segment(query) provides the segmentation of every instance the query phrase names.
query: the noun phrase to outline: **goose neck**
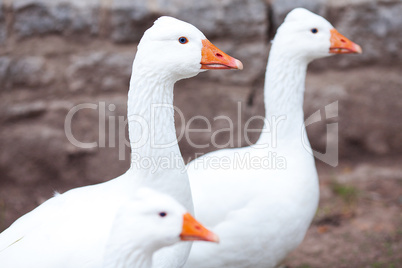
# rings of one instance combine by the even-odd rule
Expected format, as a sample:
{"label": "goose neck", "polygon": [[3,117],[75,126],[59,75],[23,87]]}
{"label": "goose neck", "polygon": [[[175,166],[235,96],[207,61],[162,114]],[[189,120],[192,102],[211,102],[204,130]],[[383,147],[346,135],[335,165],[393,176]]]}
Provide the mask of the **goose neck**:
{"label": "goose neck", "polygon": [[130,88],[128,96],[128,118],[129,137],[131,148],[131,159],[133,168],[133,161],[146,159],[152,162],[154,158],[166,157],[172,154],[181,156],[177,142],[174,120],[173,93],[174,81],[160,75],[149,72],[141,72],[135,68],[130,83]]}
{"label": "goose neck", "polygon": [[305,86],[305,80],[308,61],[300,57],[292,57],[287,53],[282,53],[281,49],[273,45],[267,67],[265,79],[264,96],[265,110],[265,122],[262,134],[259,141],[268,139],[272,140],[272,136],[276,134],[276,139],[282,139],[286,137],[287,140],[294,138],[301,138],[304,120],[303,105]]}

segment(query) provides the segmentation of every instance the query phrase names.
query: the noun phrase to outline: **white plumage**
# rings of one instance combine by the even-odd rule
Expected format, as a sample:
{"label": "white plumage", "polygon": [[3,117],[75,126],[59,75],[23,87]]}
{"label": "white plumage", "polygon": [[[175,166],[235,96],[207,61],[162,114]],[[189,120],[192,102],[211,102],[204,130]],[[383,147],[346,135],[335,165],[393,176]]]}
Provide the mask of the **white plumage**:
{"label": "white plumage", "polygon": [[[146,187],[167,194],[175,199],[192,214],[193,206],[188,178],[177,142],[174,123],[173,96],[173,88],[176,81],[197,75],[203,69],[241,69],[241,63],[213,46],[198,29],[189,24],[170,17],[161,17],[143,35],[133,65],[128,101],[129,134],[132,150],[132,167],[124,174],[108,182],[74,189],[50,199],[40,206],[19,219],[0,235],[0,267],[5,268],[32,267],[48,268],[79,267],[100,267],[102,252],[108,236],[104,231],[110,226],[117,209],[116,202],[127,202],[139,188]],[[188,256],[191,244],[187,242],[160,250],[155,254],[154,267],[182,267]],[[168,166],[158,164],[172,158],[177,159]],[[150,166],[146,163],[158,163]]]}
{"label": "white plumage", "polygon": [[[142,268],[152,268],[152,257],[155,251],[179,242],[185,225],[196,225],[202,231],[192,233],[193,240],[202,240],[217,241],[215,236],[209,232],[202,233],[205,229],[196,222],[183,222],[187,210],[171,197],[142,187],[128,200],[126,195],[118,198],[114,195],[110,196],[106,195],[99,199],[86,203],[79,203],[65,202],[65,198],[72,200],[80,200],[74,197],[80,191],[72,191],[52,201],[45,203],[45,205],[52,203],[61,211],[52,215],[52,219],[43,221],[13,245],[3,250],[0,258],[2,267],[81,267],[127,268],[131,267]],[[51,233],[56,223],[63,232]],[[91,196],[90,189],[86,188],[85,192]],[[95,250],[99,254],[87,254]],[[61,251],[64,256],[61,263],[60,255]]]}
{"label": "white plumage", "polygon": [[184,207],[172,198],[166,195],[151,190],[146,188],[142,188],[137,192],[135,200],[122,203],[116,213],[108,239],[104,251],[102,264],[104,268],[148,268],[152,267],[152,256],[154,252],[164,247],[172,245],[180,241],[199,240],[218,242],[218,237],[214,234],[206,229],[200,224],[186,211]]}
{"label": "white plumage", "polygon": [[[301,243],[317,209],[319,197],[318,177],[311,149],[303,147],[302,139],[308,142],[304,127],[303,102],[304,86],[307,66],[312,60],[328,56],[332,53],[346,53],[361,52],[361,48],[334,31],[333,26],[323,18],[304,9],[298,8],[289,13],[284,22],[279,28],[273,42],[267,68],[264,93],[266,113],[264,130],[257,143],[250,147],[222,150],[209,153],[189,163],[188,168],[196,216],[207,226],[220,236],[222,242],[218,245],[201,244],[193,245],[186,267],[193,268],[201,267],[210,268],[262,267],[266,268],[278,266],[286,255]],[[223,162],[221,169],[208,164],[208,161]],[[226,166],[226,162],[230,162],[230,166]]]}

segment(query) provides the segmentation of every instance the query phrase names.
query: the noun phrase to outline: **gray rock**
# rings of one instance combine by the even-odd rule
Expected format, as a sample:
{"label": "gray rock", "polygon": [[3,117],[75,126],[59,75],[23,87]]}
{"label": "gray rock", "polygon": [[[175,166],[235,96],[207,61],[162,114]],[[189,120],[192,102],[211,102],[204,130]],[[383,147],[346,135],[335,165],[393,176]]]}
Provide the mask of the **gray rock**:
{"label": "gray rock", "polygon": [[342,7],[332,11],[333,17],[335,17],[334,26],[345,35],[361,45],[363,49],[363,54],[358,57],[345,61],[344,65],[358,65],[370,63],[395,64],[400,63],[402,56],[398,49],[402,46],[402,35],[400,34],[402,27],[402,2],[398,1],[393,3],[371,3],[363,5]]}
{"label": "gray rock", "polygon": [[[62,169],[66,162],[66,157],[62,149],[64,132],[60,129],[56,129],[41,123],[37,122],[31,125],[21,124],[14,128],[8,130],[8,133],[1,131],[0,146],[3,148],[0,153],[0,169],[5,170],[8,175],[12,177],[14,182],[23,184],[32,185],[44,179],[49,180],[57,179],[63,174]],[[8,156],[3,153],[8,152]],[[12,161],[16,161],[13,165]]]}
{"label": "gray rock", "polygon": [[[47,66],[46,61],[43,57],[29,56],[14,60],[8,63],[9,64],[7,74],[5,78],[6,82],[4,83],[8,88],[19,87],[30,87],[32,88],[41,86],[45,86],[52,82],[55,76],[55,72]],[[5,58],[4,64],[7,65],[7,61]]]}
{"label": "gray rock", "polygon": [[263,0],[256,0],[244,1],[240,0],[230,1],[223,1],[207,0],[203,1],[193,0],[185,1],[171,0],[139,1],[119,0],[113,2],[111,13],[111,17],[112,39],[116,42],[138,42],[142,35],[145,29],[149,28],[154,20],[162,15],[166,15],[175,17],[193,24],[201,30],[209,38],[228,38],[245,39],[254,38],[258,39],[266,34],[268,26],[267,14],[267,7]]}
{"label": "gray rock", "polygon": [[3,2],[4,1],[0,0],[0,45],[4,43],[6,39],[7,35],[6,28],[5,18],[3,8]]}
{"label": "gray rock", "polygon": [[72,91],[96,91],[103,90],[101,91],[128,90],[129,81],[131,73],[131,67],[134,54],[134,49],[132,53],[108,54],[102,51],[94,52],[87,54],[79,54],[71,57],[71,63],[66,70],[66,78],[69,84],[69,89]]}
{"label": "gray rock", "polygon": [[8,72],[11,61],[11,60],[9,57],[5,56],[1,57],[0,58],[0,88],[6,88],[7,86],[7,84]]}
{"label": "gray rock", "polygon": [[250,38],[259,40],[266,35],[268,27],[268,14],[266,4],[261,0],[256,0],[244,1],[240,0],[228,1],[216,1],[212,0],[202,1],[193,0],[187,1],[180,5],[174,5],[171,3],[176,1],[158,1],[164,3],[160,5],[160,10],[168,10],[171,15],[192,23],[205,33],[206,37],[215,39],[230,38],[233,40],[250,40]]}
{"label": "gray rock", "polygon": [[[390,68],[378,68],[370,67],[355,69],[352,76],[342,71],[329,71],[308,75],[306,85],[305,108],[305,115],[308,116],[327,105],[335,101],[339,101],[339,117],[335,121],[339,122],[339,145],[341,157],[349,157],[362,152],[369,152],[375,155],[383,155],[402,151],[402,146],[400,133],[402,133],[402,125],[398,111],[402,108],[402,95],[400,88],[402,81],[401,76]],[[321,122],[314,126],[307,128],[312,146],[325,152],[326,132],[326,122]]]}
{"label": "gray rock", "polygon": [[47,109],[47,104],[43,101],[38,101],[30,103],[18,104],[17,104],[9,106],[5,113],[6,120],[11,121],[15,121],[23,119],[32,118],[39,116],[45,113]]}
{"label": "gray rock", "polygon": [[15,20],[13,28],[18,38],[55,33],[61,33],[70,34],[73,32],[77,32],[98,33],[98,28],[97,17],[96,15],[98,8],[89,4],[85,5],[81,4],[77,6],[73,4],[77,1],[71,2],[63,0],[54,1],[44,0],[16,0],[13,4],[13,9],[15,16]]}
{"label": "gray rock", "polygon": [[118,1],[113,1],[111,8],[111,16],[110,20],[111,36],[112,40],[119,43],[128,42],[138,42],[142,36],[144,31],[151,26],[153,21],[159,16],[155,14],[148,8],[148,1],[142,1],[116,0]]}
{"label": "gray rock", "polygon": [[273,0],[271,5],[273,16],[272,20],[273,20],[275,28],[279,27],[279,25],[283,23],[284,19],[289,12],[295,8],[302,7],[322,16],[325,16],[326,10],[326,4],[327,0],[319,0],[315,1],[307,0],[300,0],[296,1],[292,0]]}

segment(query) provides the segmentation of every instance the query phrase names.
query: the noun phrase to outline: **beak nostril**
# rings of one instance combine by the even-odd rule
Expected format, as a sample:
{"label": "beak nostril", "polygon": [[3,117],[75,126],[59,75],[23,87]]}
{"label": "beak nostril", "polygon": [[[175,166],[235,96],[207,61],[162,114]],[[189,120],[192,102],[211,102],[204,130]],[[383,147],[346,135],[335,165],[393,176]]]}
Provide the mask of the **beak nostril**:
{"label": "beak nostril", "polygon": [[201,230],[200,226],[196,225],[195,227],[196,228],[194,229]]}
{"label": "beak nostril", "polygon": [[343,39],[339,40],[344,43],[345,43],[347,42]]}
{"label": "beak nostril", "polygon": [[220,53],[216,53],[216,56],[222,58],[223,57]]}

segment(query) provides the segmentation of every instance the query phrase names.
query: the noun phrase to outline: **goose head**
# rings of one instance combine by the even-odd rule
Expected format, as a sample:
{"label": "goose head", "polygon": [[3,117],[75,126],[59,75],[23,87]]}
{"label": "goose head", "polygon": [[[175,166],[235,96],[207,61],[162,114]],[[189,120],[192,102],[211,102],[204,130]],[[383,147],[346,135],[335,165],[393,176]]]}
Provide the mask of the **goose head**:
{"label": "goose head", "polygon": [[289,13],[286,17],[283,24],[278,28],[277,33],[273,42],[276,46],[286,51],[286,54],[292,57],[305,59],[309,62],[315,59],[321,58],[335,54],[363,53],[361,47],[340,34],[326,19],[303,8],[296,8]]}
{"label": "goose head", "polygon": [[192,77],[204,70],[211,69],[242,69],[243,67],[240,61],[226,54],[212,44],[199,29],[190,24],[171,17],[163,16],[156,20],[153,26],[145,32],[138,46],[138,49],[134,65],[140,66],[148,72],[161,75],[167,79],[171,79],[175,82],[181,79]]}
{"label": "goose head", "polygon": [[143,188],[137,191],[136,198],[133,202],[127,202],[122,205],[116,215],[110,240],[115,243],[113,246],[115,250],[119,251],[118,246],[124,251],[124,249],[138,250],[139,246],[141,251],[151,253],[163,247],[169,246],[181,241],[193,241],[198,240],[202,241],[219,242],[218,236],[211,232],[198,222],[186,211],[184,207],[171,197],[152,190],[147,188]]}

